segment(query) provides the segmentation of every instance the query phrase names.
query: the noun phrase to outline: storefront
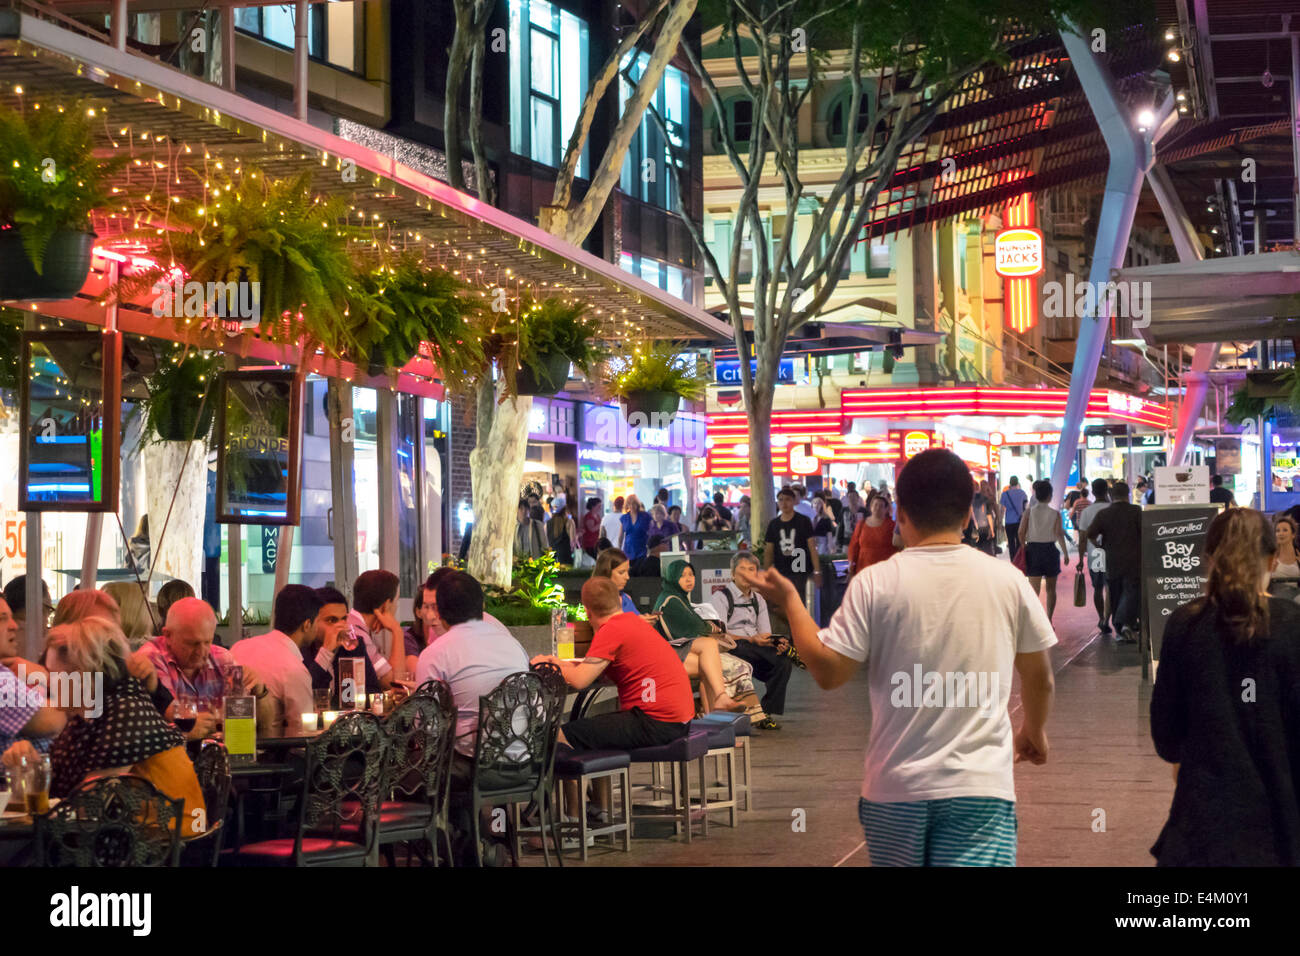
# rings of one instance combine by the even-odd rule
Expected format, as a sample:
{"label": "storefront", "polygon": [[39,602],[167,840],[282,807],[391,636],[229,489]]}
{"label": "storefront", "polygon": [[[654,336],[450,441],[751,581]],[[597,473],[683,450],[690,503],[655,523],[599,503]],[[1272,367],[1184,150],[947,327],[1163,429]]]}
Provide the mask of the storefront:
{"label": "storefront", "polygon": [[[903,462],[928,447],[949,447],[970,466],[975,476],[1002,484],[1013,473],[1023,481],[1048,474],[1060,440],[1060,428],[1068,393],[1066,389],[963,388],[853,389],[841,391],[839,409],[774,411],[772,421],[774,485],[800,477],[813,488],[826,481],[878,486],[882,481],[891,486]],[[1144,465],[1163,453],[1164,430],[1170,426],[1168,407],[1102,388],[1092,394],[1086,425],[1110,424],[1137,432],[1144,443],[1151,434],[1155,442],[1137,461]],[[717,481],[749,476],[748,420],[742,411],[711,414],[708,457],[701,476]],[[1098,458],[1095,462],[1096,472],[1086,476],[1119,477]],[[1077,481],[1077,461],[1070,480]]]}
{"label": "storefront", "polygon": [[705,454],[707,423],[705,416],[680,411],[667,428],[635,427],[629,425],[620,406],[580,403],[580,440],[577,451],[580,494],[582,498],[599,497],[605,502],[634,493],[648,509],[660,488],[668,489],[670,504],[682,505],[687,514],[695,491],[691,474],[691,461]]}
{"label": "storefront", "polygon": [[[535,397],[530,414],[528,443],[522,484],[530,491],[538,493],[542,501],[562,491],[568,499],[578,486],[579,470],[577,428],[577,402],[557,398]],[[575,518],[581,515],[581,510],[575,510]]]}

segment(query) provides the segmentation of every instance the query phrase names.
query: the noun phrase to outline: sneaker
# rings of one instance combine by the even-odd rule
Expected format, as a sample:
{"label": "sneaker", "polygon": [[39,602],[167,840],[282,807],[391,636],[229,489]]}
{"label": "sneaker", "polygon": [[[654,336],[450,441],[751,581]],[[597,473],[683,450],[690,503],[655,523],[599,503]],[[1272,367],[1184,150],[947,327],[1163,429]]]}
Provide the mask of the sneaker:
{"label": "sneaker", "polygon": [[1126,626],[1121,628],[1120,635],[1118,639],[1118,643],[1133,644],[1138,643],[1138,639],[1132,628]]}
{"label": "sneaker", "polygon": [[753,725],[755,729],[764,730],[772,730],[776,731],[781,729],[781,725],[776,719],[769,715]]}

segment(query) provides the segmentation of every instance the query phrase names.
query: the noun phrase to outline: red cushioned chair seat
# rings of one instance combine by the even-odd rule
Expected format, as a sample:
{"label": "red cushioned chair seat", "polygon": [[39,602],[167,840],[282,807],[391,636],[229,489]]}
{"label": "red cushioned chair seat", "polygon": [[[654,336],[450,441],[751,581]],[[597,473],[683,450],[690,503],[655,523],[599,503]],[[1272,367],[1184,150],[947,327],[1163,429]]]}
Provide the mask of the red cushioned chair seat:
{"label": "red cushioned chair seat", "polygon": [[[304,837],[302,841],[302,854],[313,862],[331,862],[363,858],[365,848],[359,843],[320,837]],[[243,846],[238,851],[239,857],[248,857],[268,863],[286,863],[293,859],[295,840],[290,838],[264,841]]]}

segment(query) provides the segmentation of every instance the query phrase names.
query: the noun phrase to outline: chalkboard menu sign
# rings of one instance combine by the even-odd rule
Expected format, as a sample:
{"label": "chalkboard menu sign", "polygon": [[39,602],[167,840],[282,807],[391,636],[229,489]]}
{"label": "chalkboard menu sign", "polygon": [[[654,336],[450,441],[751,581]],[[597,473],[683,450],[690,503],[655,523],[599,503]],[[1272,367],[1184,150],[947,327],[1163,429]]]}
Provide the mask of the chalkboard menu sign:
{"label": "chalkboard menu sign", "polygon": [[120,447],[122,338],[119,332],[97,331],[24,331],[21,350],[20,401],[22,440],[19,452],[19,511],[116,512],[118,503]]}
{"label": "chalkboard menu sign", "polygon": [[216,521],[229,524],[296,525],[299,520],[299,498],[301,443],[301,388],[293,371],[274,369],[223,371],[218,389],[217,424],[218,447]]}
{"label": "chalkboard menu sign", "polygon": [[1158,660],[1165,623],[1175,609],[1203,595],[1207,578],[1206,539],[1210,523],[1220,510],[1215,506],[1154,506],[1144,509],[1141,515],[1143,598],[1153,659]]}

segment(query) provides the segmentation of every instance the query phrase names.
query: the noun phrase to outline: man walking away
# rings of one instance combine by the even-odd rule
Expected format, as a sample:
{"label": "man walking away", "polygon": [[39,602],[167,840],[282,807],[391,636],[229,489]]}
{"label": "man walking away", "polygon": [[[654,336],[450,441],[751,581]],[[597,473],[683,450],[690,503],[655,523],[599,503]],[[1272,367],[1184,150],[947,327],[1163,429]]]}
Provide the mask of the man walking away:
{"label": "man walking away", "polygon": [[1079,564],[1082,565],[1085,559],[1084,548],[1093,590],[1093,603],[1098,616],[1098,627],[1103,636],[1112,633],[1107,620],[1106,605],[1106,575],[1105,550],[1087,541],[1087,532],[1098,514],[1110,505],[1108,485],[1105,480],[1098,478],[1091,482],[1094,500],[1082,513],[1077,524],[1080,542]]}
{"label": "man walking away", "polygon": [[[871,718],[859,812],[873,866],[1015,865],[1016,825],[1013,762],[1023,758],[1042,765],[1049,754],[1045,726],[1053,695],[1053,676],[1047,649],[1056,643],[1050,623],[1022,573],[1003,562],[993,562],[960,542],[970,509],[971,476],[968,467],[951,451],[930,448],[906,463],[897,480],[898,522],[907,550],[860,572],[850,583],[844,602],[828,628],[818,631],[788,580],[771,570],[754,575],[754,585],[770,602],[781,602],[790,621],[795,648],[820,686],[829,690],[847,683],[866,661]],[[1024,721],[1015,736],[1007,709],[1013,666],[1020,676]],[[934,707],[936,688],[944,699]]]}
{"label": "man walking away", "polygon": [[1097,514],[1087,529],[1086,538],[1090,542],[1100,539],[1105,555],[1106,575],[1109,587],[1113,622],[1119,630],[1121,643],[1136,643],[1139,623],[1141,584],[1141,507],[1130,502],[1130,489],[1126,482],[1117,481],[1111,491],[1112,504]]}
{"label": "man walking away", "polygon": [[1209,495],[1210,502],[1224,505],[1226,508],[1235,506],[1235,497],[1232,491],[1223,486],[1223,476],[1216,474],[1211,477],[1212,488]]}
{"label": "man walking away", "polygon": [[1009,486],[1000,496],[1000,504],[1003,510],[1003,523],[1005,530],[1011,559],[1014,559],[1019,549],[1019,525],[1028,503],[1028,495],[1019,485],[1018,477],[1013,475],[1009,480]]}

